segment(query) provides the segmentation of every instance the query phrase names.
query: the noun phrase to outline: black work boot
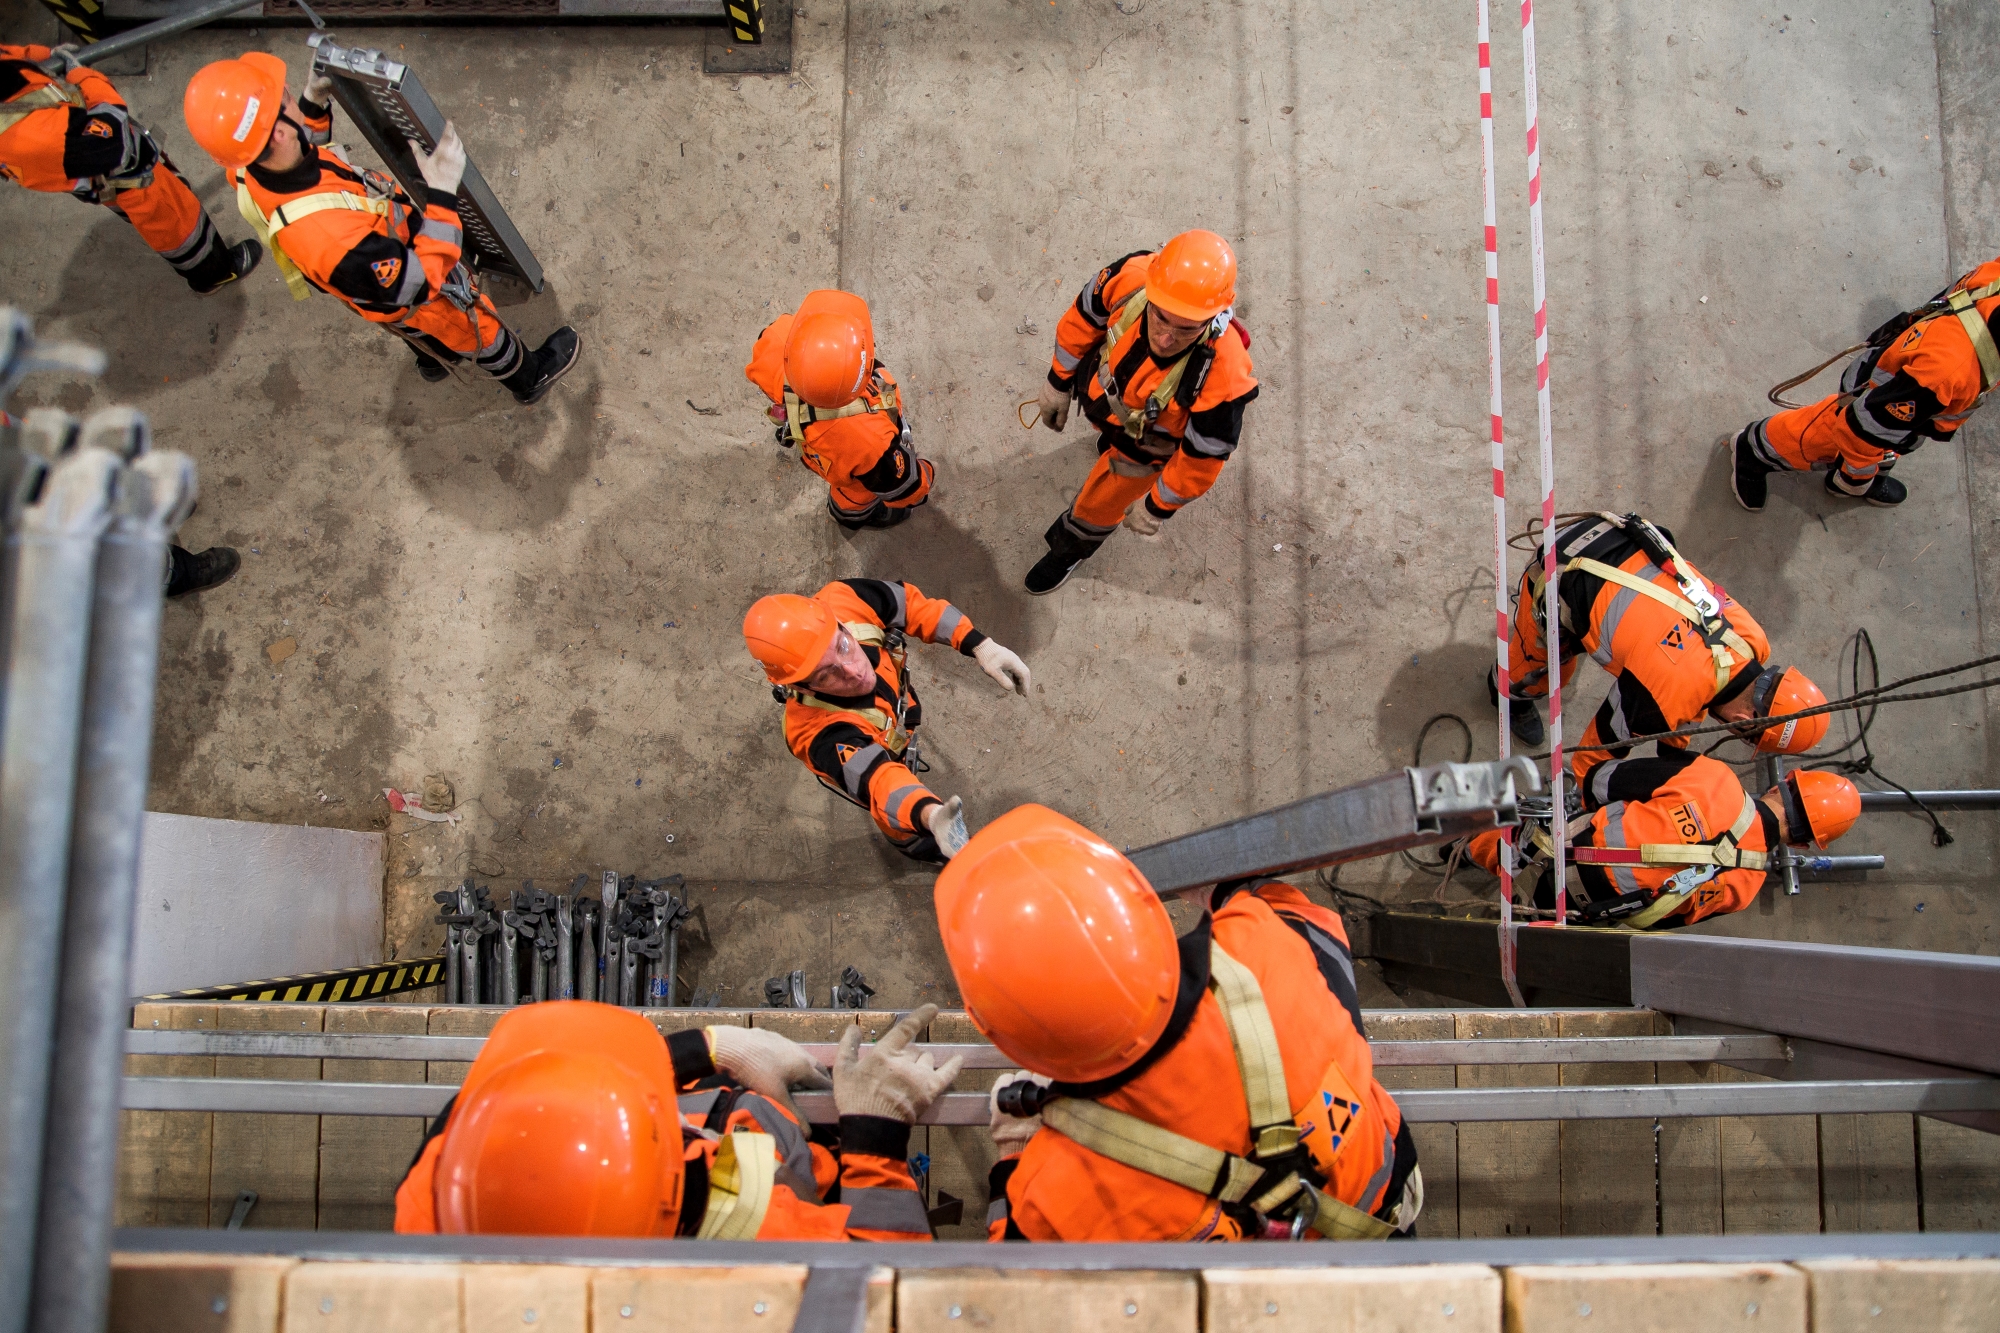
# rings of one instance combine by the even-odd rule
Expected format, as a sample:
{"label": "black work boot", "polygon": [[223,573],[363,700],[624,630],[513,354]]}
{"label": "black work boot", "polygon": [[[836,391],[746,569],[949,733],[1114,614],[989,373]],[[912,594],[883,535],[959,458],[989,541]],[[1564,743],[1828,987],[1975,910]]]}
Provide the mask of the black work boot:
{"label": "black work boot", "polygon": [[1065,526],[1068,510],[1046,529],[1044,539],[1051,549],[1031,569],[1023,582],[1030,595],[1042,596],[1052,592],[1063,585],[1082,561],[1091,557],[1103,542],[1081,539]]}
{"label": "black work boot", "polygon": [[1732,490],[1739,503],[1745,510],[1755,513],[1763,511],[1767,498],[1767,480],[1772,469],[1757,460],[1750,446],[1747,428],[1737,434],[1729,444],[1732,455]]}
{"label": "black work boot", "polygon": [[428,383],[440,383],[450,378],[450,371],[442,362],[423,351],[417,349],[415,353],[416,367],[421,378]]}
{"label": "black work boot", "polygon": [[1878,473],[1871,481],[1849,478],[1841,467],[1836,467],[1828,472],[1824,487],[1828,494],[1842,498],[1862,500],[1873,506],[1889,508],[1899,506],[1907,497],[1907,488],[1894,478]]}
{"label": "black work boot", "polygon": [[202,264],[186,275],[191,290],[198,296],[211,295],[253,271],[262,259],[263,248],[257,240],[248,239],[226,248],[218,246]]}
{"label": "black work boot", "polygon": [[171,566],[165,592],[167,598],[178,598],[209,589],[226,582],[239,571],[241,563],[238,551],[227,547],[213,547],[198,554],[191,553],[175,544],[169,552]]}
{"label": "black work boot", "polygon": [[905,522],[913,516],[918,506],[907,506],[899,508],[883,505],[861,525],[873,529],[886,529],[895,527]]}
{"label": "black work boot", "polygon": [[574,367],[580,355],[581,347],[580,335],[571,327],[563,326],[550,335],[541,347],[524,360],[522,367],[502,381],[513,393],[517,401],[523,405],[532,405],[540,401],[557,382]]}
{"label": "black work boot", "polygon": [[[1546,737],[1544,724],[1534,704],[1530,700],[1506,700],[1510,731],[1525,745],[1532,747],[1543,744]],[[1497,671],[1496,667],[1489,669],[1487,680],[1489,699],[1497,709],[1501,702],[1496,683]]]}

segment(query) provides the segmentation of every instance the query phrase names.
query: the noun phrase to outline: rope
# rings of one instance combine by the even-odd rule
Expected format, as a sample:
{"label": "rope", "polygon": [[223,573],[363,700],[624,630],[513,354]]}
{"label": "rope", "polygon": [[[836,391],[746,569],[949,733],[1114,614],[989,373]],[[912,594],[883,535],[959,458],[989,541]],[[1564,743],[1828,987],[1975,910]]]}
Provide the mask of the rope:
{"label": "rope", "polygon": [[1818,365],[1799,375],[1784,381],[1770,389],[1766,397],[1771,403],[1781,408],[1794,409],[1812,405],[1808,403],[1793,402],[1782,396],[1785,392],[1809,381],[1836,363],[1853,354],[1867,349],[1870,345],[1865,342],[1841,350]]}
{"label": "rope", "polygon": [[1023,416],[1023,409],[1039,407],[1038,399],[1029,399],[1017,404],[1017,420],[1025,430],[1032,430],[1038,421],[1039,416]]}

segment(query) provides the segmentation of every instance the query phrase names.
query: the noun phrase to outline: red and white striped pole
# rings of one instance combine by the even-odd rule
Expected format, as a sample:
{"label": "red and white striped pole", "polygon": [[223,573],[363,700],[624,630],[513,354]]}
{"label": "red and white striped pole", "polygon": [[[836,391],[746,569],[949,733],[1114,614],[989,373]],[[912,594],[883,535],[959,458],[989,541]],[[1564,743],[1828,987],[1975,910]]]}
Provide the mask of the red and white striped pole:
{"label": "red and white striped pole", "polygon": [[[1494,582],[1496,645],[1496,692],[1501,695],[1498,703],[1497,752],[1502,761],[1510,755],[1511,733],[1505,690],[1510,673],[1506,485],[1502,398],[1501,322],[1499,302],[1496,199],[1489,11],[1488,0],[1477,0],[1486,294],[1489,353],[1489,403],[1494,531]],[[1503,832],[1500,850],[1500,947],[1502,979],[1517,1007],[1523,1004],[1516,982],[1513,915],[1513,849],[1511,830]]]}
{"label": "red and white striped pole", "polygon": [[1549,352],[1541,182],[1537,77],[1532,0],[1522,0],[1522,20],[1526,145],[1529,174],[1530,225],[1537,367],[1537,397],[1542,493],[1543,560],[1546,590],[1544,639],[1548,669],[1551,817],[1550,821],[1551,871],[1554,877],[1555,925],[1562,927],[1566,920],[1565,853],[1567,819],[1564,793],[1558,579],[1555,539],[1554,473],[1549,376]]}

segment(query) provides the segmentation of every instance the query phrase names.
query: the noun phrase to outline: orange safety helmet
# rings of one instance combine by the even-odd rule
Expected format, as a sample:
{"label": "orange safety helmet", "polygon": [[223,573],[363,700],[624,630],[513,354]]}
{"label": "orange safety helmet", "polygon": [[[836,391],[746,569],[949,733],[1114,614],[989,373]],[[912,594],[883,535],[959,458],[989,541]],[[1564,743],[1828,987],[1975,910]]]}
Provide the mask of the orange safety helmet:
{"label": "orange safety helmet", "polygon": [[772,684],[789,685],[803,680],[819,666],[835,636],[839,624],[829,610],[817,600],[796,594],[774,594],[758,599],[746,614],[742,629],[749,652],[760,662]]}
{"label": "orange safety helmet", "polygon": [[510,1011],[495,1026],[458,1095],[445,1129],[433,1189],[438,1229],[445,1233],[671,1237],[677,1229],[685,1183],[682,1138],[671,1060],[660,1032],[636,1012],[585,1001],[557,1001]]}
{"label": "orange safety helmet", "polygon": [[239,59],[214,62],[197,71],[184,92],[184,117],[194,140],[228,171],[245,166],[262,156],[278,118],[286,94],[287,68],[282,59],[264,52],[246,52]]}
{"label": "orange safety helmet", "polygon": [[1160,1036],[1174,1012],[1181,967],[1173,927],[1163,904],[1136,866],[1097,835],[1050,809],[1030,803],[1016,808],[983,828],[946,866],[935,884],[935,905],[943,942],[970,1017],[1001,1051],[1034,1073],[1069,1082],[1087,1082],[1114,1075],[1133,1064]]}
{"label": "orange safety helmet", "polygon": [[[1822,691],[1796,667],[1773,667],[1762,670],[1752,687],[1752,699],[1756,717],[1781,716],[1823,705],[1828,701]],[[1808,752],[1824,738],[1829,728],[1829,715],[1822,714],[1766,728],[1759,735],[1756,746],[1758,752],[1796,754]]]}
{"label": "orange safety helmet", "polygon": [[1840,775],[1814,770],[1795,770],[1785,774],[1781,784],[1788,825],[1789,842],[1803,847],[1808,840],[1823,849],[1848,832],[1861,812],[1860,794],[1854,783]]}
{"label": "orange safety helmet", "polygon": [[1237,263],[1231,247],[1220,235],[1204,230],[1190,230],[1171,239],[1150,259],[1145,290],[1148,304],[1187,320],[1209,320],[1230,307],[1234,303]]}
{"label": "orange safety helmet", "polygon": [[800,399],[816,408],[835,409],[846,406],[860,396],[873,371],[875,344],[867,302],[854,294],[834,289],[809,292],[793,317],[784,352],[784,372],[787,383]]}

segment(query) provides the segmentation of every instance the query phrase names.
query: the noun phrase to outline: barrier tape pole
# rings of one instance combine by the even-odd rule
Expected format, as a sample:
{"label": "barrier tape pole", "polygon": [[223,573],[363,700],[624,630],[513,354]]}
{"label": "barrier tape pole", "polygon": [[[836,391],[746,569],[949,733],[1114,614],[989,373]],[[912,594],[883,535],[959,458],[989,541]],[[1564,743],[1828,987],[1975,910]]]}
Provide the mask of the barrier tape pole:
{"label": "barrier tape pole", "polygon": [[[1496,695],[1510,676],[1505,454],[1503,425],[1501,335],[1498,274],[1497,225],[1489,8],[1488,0],[1477,0],[1484,238],[1489,359],[1489,404],[1494,525],[1494,585],[1496,644]],[[1526,1007],[1516,980],[1513,913],[1513,847],[1511,830],[1503,830],[1500,849],[1500,913],[1499,942],[1501,978],[1515,1007]],[[1509,712],[1504,694],[1496,710],[1498,754],[1502,761],[1510,755],[1511,735]]]}
{"label": "barrier tape pole", "polygon": [[1558,576],[1554,539],[1555,511],[1547,317],[1536,60],[1532,0],[1522,0],[1522,21],[1526,146],[1529,174],[1529,204],[1537,370],[1537,403],[1542,491],[1543,555],[1546,590],[1544,639],[1548,657],[1552,870],[1554,877],[1554,925],[1564,927],[1566,915],[1565,850],[1567,820],[1564,793]]}

